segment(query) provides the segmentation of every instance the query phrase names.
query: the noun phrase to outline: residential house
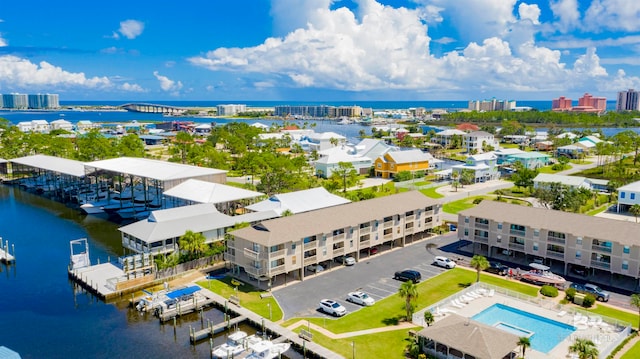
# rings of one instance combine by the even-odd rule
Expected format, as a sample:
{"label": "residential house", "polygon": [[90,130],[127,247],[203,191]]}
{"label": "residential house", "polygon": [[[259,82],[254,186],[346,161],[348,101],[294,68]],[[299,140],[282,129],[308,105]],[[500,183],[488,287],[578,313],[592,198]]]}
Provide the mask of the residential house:
{"label": "residential house", "polygon": [[559,147],[556,149],[556,153],[558,157],[563,156],[575,159],[580,158],[584,156],[588,153],[588,150],[584,147],[575,145],[571,144],[573,145],[568,145]]}
{"label": "residential house", "polygon": [[390,247],[401,246],[429,237],[434,227],[440,224],[441,205],[439,201],[427,197],[416,191],[411,191],[394,195],[340,205],[265,221],[231,232],[233,239],[227,242],[227,251],[225,257],[235,273],[246,272],[250,277],[269,282],[278,275],[287,278],[304,280],[306,266],[328,263],[341,255],[351,255],[359,261],[361,252],[383,244]]}
{"label": "residential house", "polygon": [[93,124],[91,121],[87,120],[81,120],[76,123],[76,130],[82,132],[86,132],[96,128],[100,128],[100,124]]}
{"label": "residential house", "polygon": [[551,156],[543,153],[537,152],[524,152],[522,153],[516,153],[507,155],[505,160],[505,164],[514,164],[518,161],[524,168],[531,169],[537,169],[548,165],[550,161]]}
{"label": "residential house", "polygon": [[318,177],[327,178],[331,177],[334,171],[339,168],[341,162],[352,164],[358,174],[368,174],[373,164],[373,162],[371,158],[364,156],[360,156],[350,147],[342,146],[340,147],[334,147],[318,152],[320,158],[314,162],[314,168]]}
{"label": "residential house", "polygon": [[501,148],[494,151],[493,152],[497,157],[497,165],[501,165],[505,163],[509,155],[520,154],[525,153],[525,151],[515,148]]}
{"label": "residential house", "polygon": [[469,170],[474,173],[474,183],[486,182],[486,181],[499,179],[500,175],[497,163],[497,156],[492,152],[469,156],[464,164],[451,166],[452,174],[456,172],[459,178],[462,176],[462,171]]}
{"label": "residential house", "polygon": [[496,201],[483,201],[474,208],[461,211],[458,216],[458,239],[473,242],[473,253],[495,258],[507,253],[513,257],[509,261],[528,263],[538,257],[554,271],[566,274],[572,266],[588,267],[591,281],[603,281],[609,284],[614,275],[623,283],[629,283],[634,287],[638,285],[640,265],[640,224],[632,222],[547,209],[510,204]]}
{"label": "residential house", "polygon": [[374,166],[375,176],[385,178],[394,178],[399,172],[406,171],[413,173],[420,171],[426,172],[434,166],[435,158],[430,154],[417,149],[412,150],[388,152],[382,156],[378,157],[375,161]]}
{"label": "residential house", "polygon": [[540,141],[534,143],[533,148],[538,151],[552,151],[554,146],[552,141]]}
{"label": "residential house", "polygon": [[617,212],[624,212],[629,211],[629,208],[634,205],[640,205],[640,180],[623,186],[617,189],[618,195],[617,208]]}
{"label": "residential house", "polygon": [[462,145],[462,137],[467,133],[456,129],[447,129],[436,133],[432,140],[432,142],[440,144],[442,147],[447,148],[451,146],[452,140],[457,135],[460,139]]}
{"label": "residential house", "polygon": [[73,125],[69,121],[62,119],[57,119],[59,120],[55,120],[50,123],[50,129],[53,130],[59,130],[72,131],[73,129]]}
{"label": "residential house", "polygon": [[591,190],[591,184],[586,177],[573,176],[554,174],[540,173],[535,177],[533,181],[535,189],[542,188],[549,188],[552,183],[558,183],[564,186],[576,189],[584,188],[590,190]]}
{"label": "residential house", "polygon": [[50,131],[50,127],[49,123],[45,120],[33,120],[31,121],[22,121],[17,124],[18,128],[21,132],[30,132],[47,133]]}
{"label": "residential house", "polygon": [[316,133],[314,132],[306,136],[306,144],[307,148],[303,147],[303,148],[308,149],[309,152],[318,151],[322,151],[328,149],[332,147],[336,147],[342,145],[346,143],[346,137],[333,132]]}
{"label": "residential house", "polygon": [[468,153],[473,154],[486,152],[486,149],[494,150],[499,148],[499,143],[495,139],[493,134],[483,131],[475,131],[463,135],[463,148],[465,148]]}

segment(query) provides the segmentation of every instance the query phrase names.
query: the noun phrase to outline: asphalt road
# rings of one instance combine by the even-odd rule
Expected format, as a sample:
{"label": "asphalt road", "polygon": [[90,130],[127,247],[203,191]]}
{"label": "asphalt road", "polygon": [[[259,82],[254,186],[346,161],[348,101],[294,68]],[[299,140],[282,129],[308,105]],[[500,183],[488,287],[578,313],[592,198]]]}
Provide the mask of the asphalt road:
{"label": "asphalt road", "polygon": [[308,276],[301,282],[277,289],[273,293],[284,312],[284,318],[301,317],[320,317],[328,315],[318,311],[320,299],[335,299],[345,306],[349,313],[362,307],[346,301],[348,292],[361,289],[377,300],[396,294],[402,282],[393,279],[394,272],[406,269],[419,270],[423,281],[446,270],[432,264],[434,257],[439,254],[439,249],[427,251],[426,247],[427,243],[435,243],[439,246],[444,246],[458,241],[455,232],[403,247],[378,253],[351,266],[336,265],[330,270]]}

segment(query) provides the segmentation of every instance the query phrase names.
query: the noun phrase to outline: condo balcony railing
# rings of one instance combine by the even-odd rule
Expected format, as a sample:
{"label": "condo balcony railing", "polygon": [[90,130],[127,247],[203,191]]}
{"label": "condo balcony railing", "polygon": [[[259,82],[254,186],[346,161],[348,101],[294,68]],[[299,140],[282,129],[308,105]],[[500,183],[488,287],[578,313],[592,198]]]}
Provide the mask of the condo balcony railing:
{"label": "condo balcony railing", "polygon": [[366,241],[361,241],[359,242],[360,246],[360,248],[365,248],[370,246],[370,240],[364,240]]}
{"label": "condo balcony railing", "polygon": [[474,228],[483,229],[488,229],[489,227],[489,225],[484,223],[476,222],[475,222],[474,226],[476,227]]}
{"label": "condo balcony railing", "polygon": [[386,221],[388,222],[384,222],[383,227],[384,228],[388,228],[392,226],[393,225],[393,221]]}
{"label": "condo balcony railing", "polygon": [[478,242],[487,243],[488,243],[488,237],[481,236],[477,235],[474,236],[474,241]]}
{"label": "condo balcony railing", "polygon": [[261,267],[246,266],[245,269],[245,271],[249,274],[254,275],[252,276],[258,277],[266,275],[267,272],[265,268]]}
{"label": "condo balcony railing", "polygon": [[336,241],[344,240],[345,236],[345,234],[343,233],[339,234],[333,236],[333,240]]}
{"label": "condo balcony railing", "polygon": [[317,246],[317,240],[315,240],[304,244],[304,248],[305,250],[309,249],[314,248]]}
{"label": "condo balcony railing", "polygon": [[597,260],[591,260],[591,266],[600,268],[609,269],[611,265],[611,263]]}
{"label": "condo balcony railing", "polygon": [[562,252],[557,252],[548,250],[547,253],[547,257],[549,257],[559,259],[564,259],[564,253]]}
{"label": "condo balcony railing", "polygon": [[313,256],[311,256],[304,259],[304,266],[306,266],[311,264],[315,264],[317,261],[317,256],[315,255]]}
{"label": "condo balcony railing", "polygon": [[408,215],[410,216],[406,216],[405,219],[406,222],[410,221],[414,221],[415,219],[415,215]]}
{"label": "condo balcony railing", "polygon": [[524,251],[525,246],[523,244],[513,243],[509,243],[509,247],[510,249],[514,249],[520,251]]}
{"label": "condo balcony railing", "polygon": [[547,242],[559,243],[560,244],[565,244],[566,242],[565,238],[563,238],[552,236],[548,236],[547,238]]}
{"label": "condo balcony railing", "polygon": [[345,248],[343,247],[339,247],[341,248],[337,248],[333,249],[333,254],[336,255],[340,255],[344,254],[345,250]]}
{"label": "condo balcony railing", "polygon": [[611,253],[612,249],[610,246],[592,245],[592,250],[594,250],[602,252]]}
{"label": "condo balcony railing", "polygon": [[285,249],[281,249],[281,250],[274,251],[269,253],[269,257],[272,259],[277,258],[275,257],[280,257],[285,255]]}
{"label": "condo balcony railing", "polygon": [[510,234],[511,234],[523,237],[526,235],[526,232],[522,230],[510,229]]}
{"label": "condo balcony railing", "polygon": [[283,264],[275,267],[272,267],[269,272],[270,275],[273,276],[284,273],[285,271],[285,265]]}
{"label": "condo balcony railing", "polygon": [[248,248],[244,248],[243,251],[245,257],[253,260],[257,260],[261,259],[261,253],[254,251]]}

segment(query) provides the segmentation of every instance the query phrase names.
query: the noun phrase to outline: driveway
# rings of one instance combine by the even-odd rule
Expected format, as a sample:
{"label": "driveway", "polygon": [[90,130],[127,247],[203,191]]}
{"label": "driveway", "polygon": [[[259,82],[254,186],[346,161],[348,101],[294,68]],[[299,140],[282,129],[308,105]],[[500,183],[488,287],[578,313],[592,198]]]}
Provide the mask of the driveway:
{"label": "driveway", "polygon": [[337,300],[346,307],[350,313],[362,307],[346,301],[347,293],[360,288],[377,300],[396,294],[402,282],[392,279],[395,271],[411,268],[420,271],[423,281],[446,270],[432,264],[435,255],[441,254],[438,249],[427,251],[426,244],[434,243],[439,247],[451,244],[457,241],[456,232],[436,237],[407,246],[381,252],[348,267],[338,265],[332,269],[306,277],[304,281],[275,289],[272,294],[278,301],[283,310],[285,319],[296,317],[318,317],[329,316],[317,311],[320,300],[324,298]]}

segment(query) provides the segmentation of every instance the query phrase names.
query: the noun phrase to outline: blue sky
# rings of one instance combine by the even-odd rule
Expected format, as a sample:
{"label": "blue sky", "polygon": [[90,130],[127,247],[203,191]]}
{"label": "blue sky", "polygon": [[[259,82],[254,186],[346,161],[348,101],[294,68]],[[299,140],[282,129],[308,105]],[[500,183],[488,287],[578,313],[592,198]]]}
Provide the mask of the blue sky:
{"label": "blue sky", "polygon": [[27,7],[24,2],[0,0],[0,93],[59,93],[62,100],[213,100],[217,101],[268,100],[324,101],[391,100],[462,100],[492,98],[545,100],[560,96],[576,98],[587,92],[613,100],[617,91],[640,86],[640,0],[553,0],[533,1],[505,0],[197,0],[119,1],[29,1]]}

